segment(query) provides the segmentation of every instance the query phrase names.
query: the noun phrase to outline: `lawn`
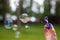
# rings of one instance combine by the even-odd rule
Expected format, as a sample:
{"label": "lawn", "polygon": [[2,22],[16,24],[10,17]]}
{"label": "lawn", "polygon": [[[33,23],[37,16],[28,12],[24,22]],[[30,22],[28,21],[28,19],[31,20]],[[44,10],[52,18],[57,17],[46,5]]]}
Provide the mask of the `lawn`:
{"label": "lawn", "polygon": [[[0,25],[0,40],[45,40],[43,29],[44,25],[40,24],[30,24],[30,29],[28,29],[24,28],[24,25],[21,25],[20,36],[21,37],[17,38],[15,36],[15,31],[14,31],[10,29],[9,30],[4,28],[4,26]],[[58,25],[54,25],[54,27],[56,31],[58,40],[60,40],[60,26]]]}

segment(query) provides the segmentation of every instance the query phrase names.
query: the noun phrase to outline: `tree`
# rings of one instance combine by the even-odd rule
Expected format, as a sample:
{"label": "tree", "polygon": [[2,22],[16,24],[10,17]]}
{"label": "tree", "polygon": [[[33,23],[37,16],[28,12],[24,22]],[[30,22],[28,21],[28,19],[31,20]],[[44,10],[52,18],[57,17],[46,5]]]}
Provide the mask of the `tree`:
{"label": "tree", "polygon": [[3,9],[1,10],[3,10],[3,14],[4,24],[5,26],[5,20],[6,20],[5,16],[7,11],[7,0],[2,0]]}
{"label": "tree", "polygon": [[2,0],[0,0],[0,15],[2,15]]}
{"label": "tree", "polygon": [[32,8],[33,0],[30,0],[30,17],[32,14],[32,9],[31,11]]}
{"label": "tree", "polygon": [[19,0],[19,5],[16,11],[17,13],[17,19],[18,17],[17,22],[18,28],[19,30],[21,25],[19,17],[22,12],[23,0]]}
{"label": "tree", "polygon": [[43,15],[46,16],[50,16],[50,0],[45,0],[44,4],[45,8],[44,7],[45,10]]}

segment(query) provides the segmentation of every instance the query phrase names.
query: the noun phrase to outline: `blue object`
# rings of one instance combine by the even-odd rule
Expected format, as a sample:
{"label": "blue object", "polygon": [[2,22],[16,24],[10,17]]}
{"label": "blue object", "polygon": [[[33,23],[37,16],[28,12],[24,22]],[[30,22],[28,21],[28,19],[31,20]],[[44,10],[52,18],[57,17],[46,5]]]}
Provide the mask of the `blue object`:
{"label": "blue object", "polygon": [[46,23],[45,26],[47,29],[53,28],[51,26],[51,23]]}
{"label": "blue object", "polygon": [[48,17],[47,16],[43,19],[48,23],[45,24],[45,28],[49,29],[52,28],[51,23],[48,22]]}
{"label": "blue object", "polygon": [[20,36],[20,32],[18,30],[16,33],[16,38],[19,38]]}
{"label": "blue object", "polygon": [[48,19],[47,15],[44,19],[44,20],[48,20]]}
{"label": "blue object", "polygon": [[8,25],[10,25],[10,20],[6,20],[5,24]]}

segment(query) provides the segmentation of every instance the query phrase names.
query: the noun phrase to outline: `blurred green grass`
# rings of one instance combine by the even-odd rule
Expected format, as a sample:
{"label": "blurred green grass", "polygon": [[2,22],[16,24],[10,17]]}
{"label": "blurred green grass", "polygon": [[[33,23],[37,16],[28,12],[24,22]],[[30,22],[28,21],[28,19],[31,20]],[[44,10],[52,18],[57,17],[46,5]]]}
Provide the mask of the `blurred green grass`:
{"label": "blurred green grass", "polygon": [[[0,40],[45,40],[44,34],[43,30],[44,31],[43,27],[44,29],[44,25],[42,24],[38,24],[34,23],[36,24],[30,24],[30,29],[26,29],[23,24],[22,26],[21,24],[20,37],[21,38],[15,38],[15,31],[14,31],[10,29],[9,30],[4,28],[4,26],[0,25]],[[54,23],[54,27],[56,31],[58,40],[60,40],[60,26],[59,25],[55,25]]]}

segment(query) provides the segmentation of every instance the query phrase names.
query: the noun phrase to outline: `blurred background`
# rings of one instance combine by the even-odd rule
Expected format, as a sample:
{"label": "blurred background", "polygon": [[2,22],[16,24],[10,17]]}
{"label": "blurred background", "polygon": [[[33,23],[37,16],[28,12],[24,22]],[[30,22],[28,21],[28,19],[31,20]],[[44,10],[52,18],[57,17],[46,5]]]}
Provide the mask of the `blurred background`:
{"label": "blurred background", "polygon": [[[49,18],[49,21],[56,24],[60,24],[60,10],[59,12],[60,8],[60,5],[59,0],[22,0],[21,2],[18,0],[0,0],[0,22],[4,23],[2,22],[4,21],[6,17],[5,16],[6,14],[15,15],[17,16],[19,13],[19,16],[24,13],[28,14],[30,16],[28,17],[34,16],[35,17],[40,21],[41,20],[46,16],[50,17]],[[19,9],[19,7],[20,7],[20,8]],[[20,11],[17,11],[18,10]]]}
{"label": "blurred background", "polygon": [[[59,36],[60,37],[59,27],[60,29],[59,25],[60,27],[60,0],[0,0],[0,39],[2,40],[18,40],[18,39],[21,40],[45,40],[43,33],[44,35],[43,31],[44,25],[45,24],[44,19],[45,16],[48,16],[49,20],[49,22],[51,22],[54,26],[55,30],[56,29],[58,40],[60,40]],[[17,30],[21,33],[20,36],[22,36],[17,39],[16,39],[15,37],[15,33]],[[14,31],[13,31],[14,26],[17,26],[15,28],[17,29]],[[7,30],[8,29],[10,30]]]}

